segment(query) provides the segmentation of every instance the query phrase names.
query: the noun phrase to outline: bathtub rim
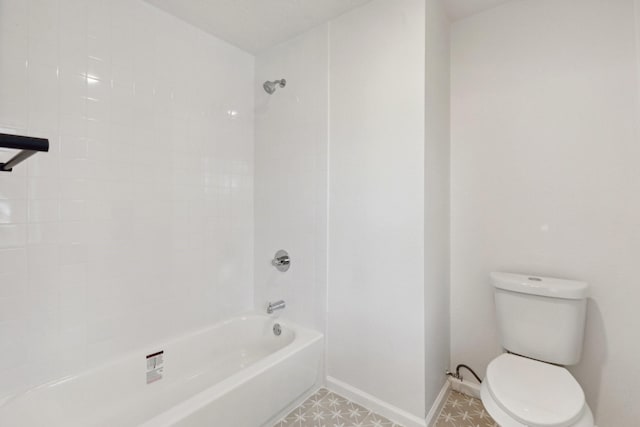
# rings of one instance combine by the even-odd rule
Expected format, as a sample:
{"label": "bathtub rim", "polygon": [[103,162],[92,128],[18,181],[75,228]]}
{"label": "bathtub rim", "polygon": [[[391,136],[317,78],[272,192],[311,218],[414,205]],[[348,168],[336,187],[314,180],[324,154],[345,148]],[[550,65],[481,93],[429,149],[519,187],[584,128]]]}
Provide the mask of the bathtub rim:
{"label": "bathtub rim", "polygon": [[[257,362],[246,367],[226,378],[195,394],[188,399],[180,402],[151,418],[137,427],[170,426],[184,419],[190,414],[202,409],[212,401],[243,386],[248,381],[265,372],[292,356],[303,351],[319,342],[323,341],[324,336],[322,332],[302,327],[293,323],[293,327],[296,334],[293,341],[284,347],[270,354]],[[290,322],[280,319],[272,319],[286,326],[292,327]],[[258,315],[262,317],[269,317],[262,315]]]}
{"label": "bathtub rim", "polygon": [[[154,353],[161,349],[184,340],[206,333],[232,323],[254,319],[270,320],[274,323],[279,323],[286,328],[291,328],[294,333],[294,338],[290,343],[263,358],[233,374],[212,386],[193,395],[192,398],[213,387],[232,378],[250,368],[264,363],[275,355],[282,355],[284,351],[288,349],[295,352],[302,349],[292,350],[292,346],[299,345],[300,338],[305,337],[311,340],[308,344],[324,338],[324,333],[301,326],[286,318],[269,316],[253,310],[244,312],[202,327],[188,331],[183,335],[173,336],[163,341],[130,350],[112,359],[84,369],[76,373],[66,375],[32,386],[25,388],[11,394],[0,397],[0,413],[14,401],[38,392],[73,380],[103,370],[139,356]],[[182,402],[151,418],[154,419],[182,403]]]}

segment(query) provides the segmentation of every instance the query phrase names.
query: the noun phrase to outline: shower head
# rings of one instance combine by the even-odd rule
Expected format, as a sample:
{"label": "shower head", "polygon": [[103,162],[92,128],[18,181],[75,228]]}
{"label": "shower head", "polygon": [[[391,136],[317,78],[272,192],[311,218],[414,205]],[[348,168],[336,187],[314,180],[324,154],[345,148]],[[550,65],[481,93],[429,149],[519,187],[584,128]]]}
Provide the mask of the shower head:
{"label": "shower head", "polygon": [[279,79],[281,80],[269,81],[264,82],[263,87],[265,91],[269,94],[273,94],[276,90],[278,86],[283,89],[286,85],[286,80],[284,79]]}

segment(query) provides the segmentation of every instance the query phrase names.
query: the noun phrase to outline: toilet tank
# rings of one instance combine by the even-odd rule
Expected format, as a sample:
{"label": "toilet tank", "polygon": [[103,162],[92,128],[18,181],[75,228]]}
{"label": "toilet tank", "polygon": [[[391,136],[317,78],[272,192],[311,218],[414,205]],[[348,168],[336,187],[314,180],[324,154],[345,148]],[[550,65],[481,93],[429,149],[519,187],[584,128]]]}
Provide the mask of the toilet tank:
{"label": "toilet tank", "polygon": [[581,357],[585,324],[587,298],[589,288],[587,283],[576,281],[506,273],[491,273],[491,280],[494,287],[497,320],[503,348],[512,353],[542,361],[560,365],[572,365],[578,363]]}

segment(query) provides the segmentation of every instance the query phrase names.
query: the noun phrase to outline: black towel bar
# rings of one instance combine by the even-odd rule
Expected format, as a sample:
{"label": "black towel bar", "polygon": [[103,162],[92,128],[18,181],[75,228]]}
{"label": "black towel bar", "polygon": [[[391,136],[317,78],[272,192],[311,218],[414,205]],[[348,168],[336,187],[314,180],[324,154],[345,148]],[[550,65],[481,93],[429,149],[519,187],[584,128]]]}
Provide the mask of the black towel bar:
{"label": "black towel bar", "polygon": [[25,160],[37,152],[47,152],[49,149],[49,143],[48,139],[23,136],[0,133],[0,148],[5,148],[21,150],[13,157],[5,163],[0,163],[0,171],[5,172],[11,172],[13,167]]}

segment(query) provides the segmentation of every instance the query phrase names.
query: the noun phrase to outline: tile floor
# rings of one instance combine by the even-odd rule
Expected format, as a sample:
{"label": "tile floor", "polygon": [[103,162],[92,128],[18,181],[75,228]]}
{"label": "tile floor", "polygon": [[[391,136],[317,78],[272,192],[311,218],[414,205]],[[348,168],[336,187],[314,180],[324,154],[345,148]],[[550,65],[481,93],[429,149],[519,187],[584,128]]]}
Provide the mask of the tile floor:
{"label": "tile floor", "polygon": [[450,391],[445,404],[438,417],[435,427],[499,427],[497,423],[488,415],[480,400],[452,390]]}
{"label": "tile floor", "polygon": [[402,427],[345,398],[334,393],[326,389],[321,389],[304,402],[273,427]]}
{"label": "tile floor", "polygon": [[[273,427],[403,427],[341,396],[326,389],[321,389],[309,398]],[[499,427],[486,412],[479,400],[451,390],[434,427]]]}

